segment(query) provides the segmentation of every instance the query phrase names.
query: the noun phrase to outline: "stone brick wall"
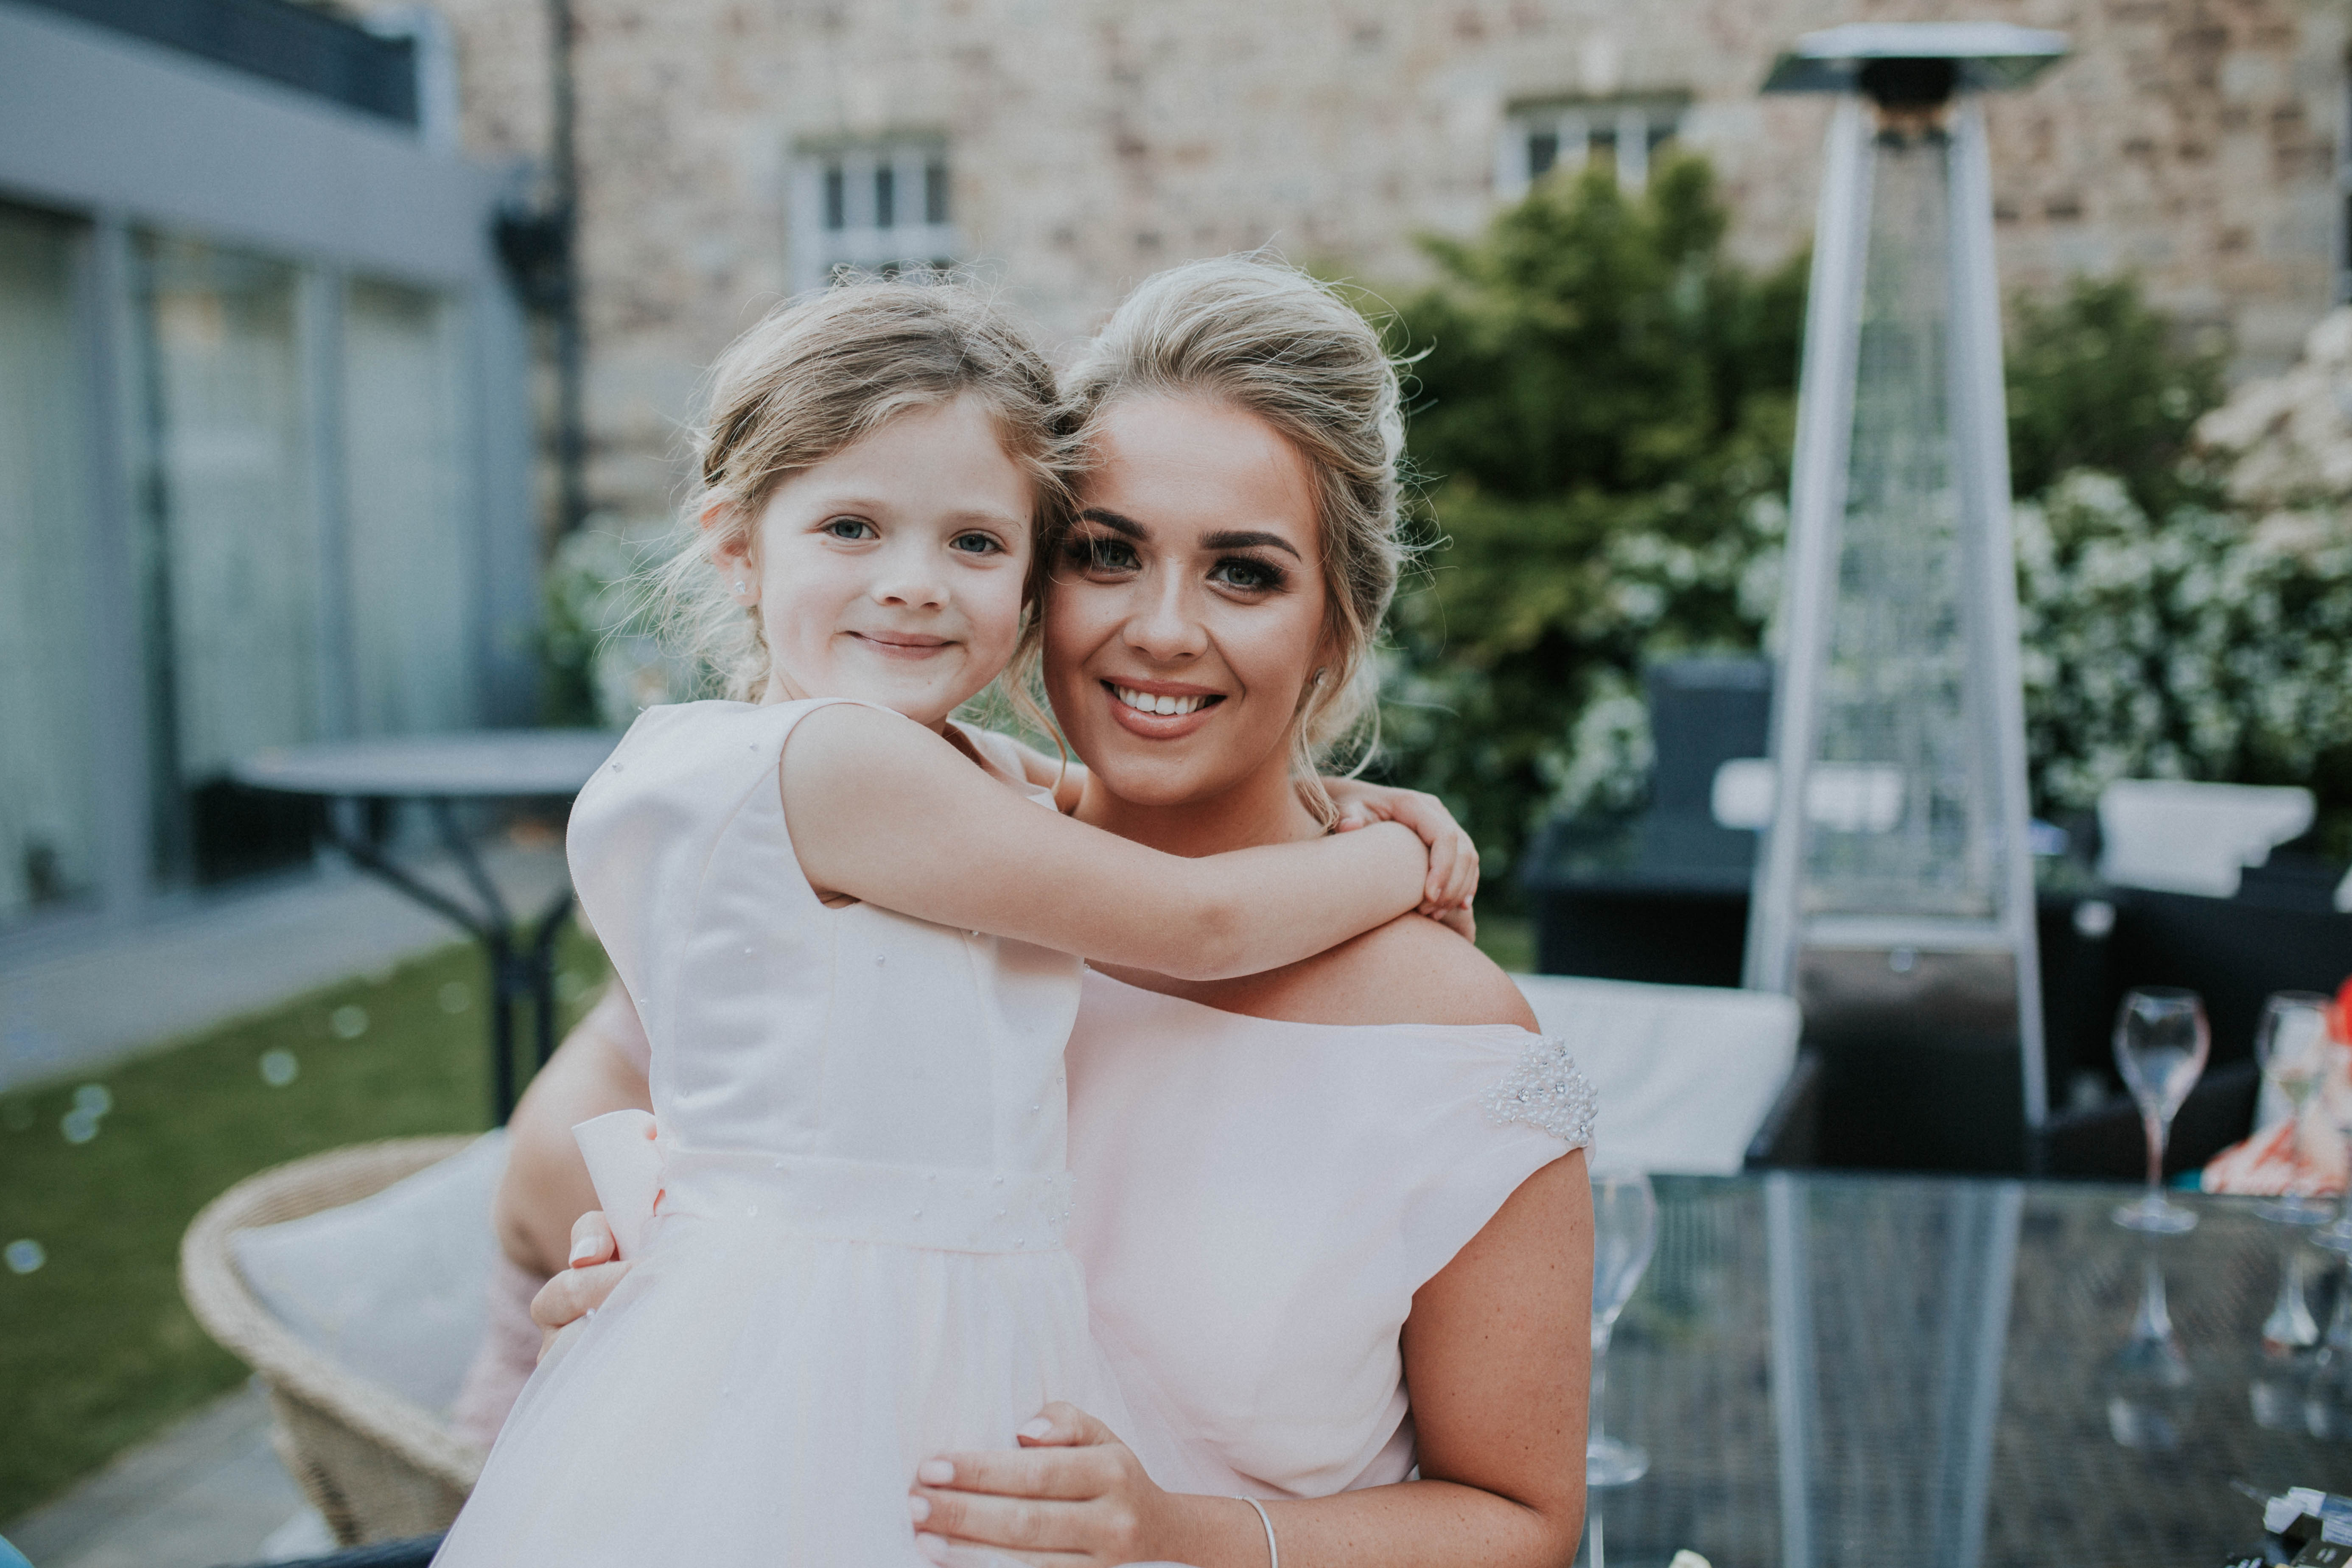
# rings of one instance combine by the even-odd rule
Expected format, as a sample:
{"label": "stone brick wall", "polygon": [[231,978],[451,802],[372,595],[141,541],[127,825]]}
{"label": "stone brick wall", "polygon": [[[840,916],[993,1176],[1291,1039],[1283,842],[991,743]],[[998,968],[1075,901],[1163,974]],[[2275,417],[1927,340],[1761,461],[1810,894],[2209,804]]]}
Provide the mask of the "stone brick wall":
{"label": "stone brick wall", "polygon": [[[1266,243],[1380,287],[1425,277],[1415,234],[1475,232],[1494,207],[1497,143],[1511,106],[1547,98],[1686,95],[1682,140],[1714,159],[1737,215],[1735,247],[1758,263],[1780,259],[1810,236],[1825,105],[1756,93],[1774,53],[1801,32],[1845,20],[1937,19],[1948,5],[1856,0],[575,0],[593,495],[625,518],[660,514],[675,500],[677,434],[710,355],[790,287],[795,149],[903,133],[945,137],[963,254],[1000,279],[1049,342],[1066,345],[1088,330],[1134,279],[1181,259]],[[2074,272],[2137,268],[2165,307],[2229,331],[2242,371],[2282,366],[2332,299],[2348,12],[2336,0],[1983,0],[1970,14],[2070,31],[2075,57],[1990,110],[2003,286],[2048,289]],[[542,0],[442,0],[457,31],[468,142],[480,156],[536,156],[547,132]]]}

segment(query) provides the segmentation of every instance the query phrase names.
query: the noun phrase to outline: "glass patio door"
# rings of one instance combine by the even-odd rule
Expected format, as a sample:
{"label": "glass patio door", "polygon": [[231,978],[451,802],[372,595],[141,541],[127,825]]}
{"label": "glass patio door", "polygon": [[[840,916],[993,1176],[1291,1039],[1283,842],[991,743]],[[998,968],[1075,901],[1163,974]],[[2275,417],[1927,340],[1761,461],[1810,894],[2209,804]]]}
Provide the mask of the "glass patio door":
{"label": "glass patio door", "polygon": [[212,882],[304,859],[310,850],[310,816],[296,799],[245,790],[227,776],[233,763],[263,748],[313,739],[319,731],[320,533],[313,462],[312,396],[306,384],[296,268],[193,240],[148,235],[139,245],[150,447],[145,575],[158,870],[163,880]]}
{"label": "glass patio door", "polygon": [[0,204],[0,927],[91,893],[96,880],[87,563],[92,522],[88,480],[91,458],[89,388],[74,289],[76,225]]}

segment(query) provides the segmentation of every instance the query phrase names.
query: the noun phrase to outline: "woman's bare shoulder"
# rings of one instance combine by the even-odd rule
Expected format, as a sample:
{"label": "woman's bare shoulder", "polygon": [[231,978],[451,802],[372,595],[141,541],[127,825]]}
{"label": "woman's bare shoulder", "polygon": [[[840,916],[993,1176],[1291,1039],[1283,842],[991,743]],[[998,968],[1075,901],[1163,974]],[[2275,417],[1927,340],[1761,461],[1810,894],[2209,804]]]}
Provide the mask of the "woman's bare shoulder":
{"label": "woman's bare shoulder", "polygon": [[1197,1001],[1256,1016],[1328,1025],[1517,1026],[1532,1030],[1538,1026],[1524,997],[1508,975],[1467,940],[1431,919],[1410,913],[1288,968],[1185,991]]}

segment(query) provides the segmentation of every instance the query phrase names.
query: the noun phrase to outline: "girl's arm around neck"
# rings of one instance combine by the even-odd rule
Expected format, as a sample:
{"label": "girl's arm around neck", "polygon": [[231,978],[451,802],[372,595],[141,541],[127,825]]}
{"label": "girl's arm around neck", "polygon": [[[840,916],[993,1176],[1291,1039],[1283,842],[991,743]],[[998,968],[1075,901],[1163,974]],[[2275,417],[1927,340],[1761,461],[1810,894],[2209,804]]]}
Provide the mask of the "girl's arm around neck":
{"label": "girl's arm around neck", "polygon": [[1412,909],[1420,901],[1427,855],[1412,832],[1391,824],[1306,843],[1265,846],[1199,859],[1169,856],[1039,808],[983,773],[940,736],[905,719],[871,709],[837,703],[802,718],[784,750],[780,779],[791,841],[811,886],[946,925],[988,931],[1097,960],[1194,980],[1218,979],[1293,963]]}

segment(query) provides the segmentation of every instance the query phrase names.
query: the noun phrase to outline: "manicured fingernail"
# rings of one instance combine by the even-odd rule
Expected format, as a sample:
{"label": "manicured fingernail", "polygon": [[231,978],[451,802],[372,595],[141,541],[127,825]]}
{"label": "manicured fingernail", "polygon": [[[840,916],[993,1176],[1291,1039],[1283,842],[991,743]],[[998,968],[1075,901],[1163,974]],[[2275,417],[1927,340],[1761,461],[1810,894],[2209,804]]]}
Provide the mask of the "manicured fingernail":
{"label": "manicured fingernail", "polygon": [[569,1260],[572,1267],[578,1267],[584,1261],[596,1256],[601,1250],[600,1243],[594,1237],[584,1237],[576,1240],[572,1248]]}
{"label": "manicured fingernail", "polygon": [[934,1458],[926,1460],[918,1465],[916,1479],[925,1485],[947,1485],[954,1479],[953,1465],[945,1459]]}
{"label": "manicured fingernail", "polygon": [[931,1506],[927,1499],[918,1495],[909,1497],[908,1503],[911,1521],[917,1524],[924,1523],[931,1514]]}
{"label": "manicured fingernail", "polygon": [[1054,1426],[1049,1419],[1040,1416],[1022,1425],[1017,1430],[1019,1436],[1033,1438],[1042,1438],[1051,1435]]}
{"label": "manicured fingernail", "polygon": [[919,1551],[931,1562],[944,1564],[948,1562],[946,1543],[938,1537],[919,1533],[915,1539]]}

